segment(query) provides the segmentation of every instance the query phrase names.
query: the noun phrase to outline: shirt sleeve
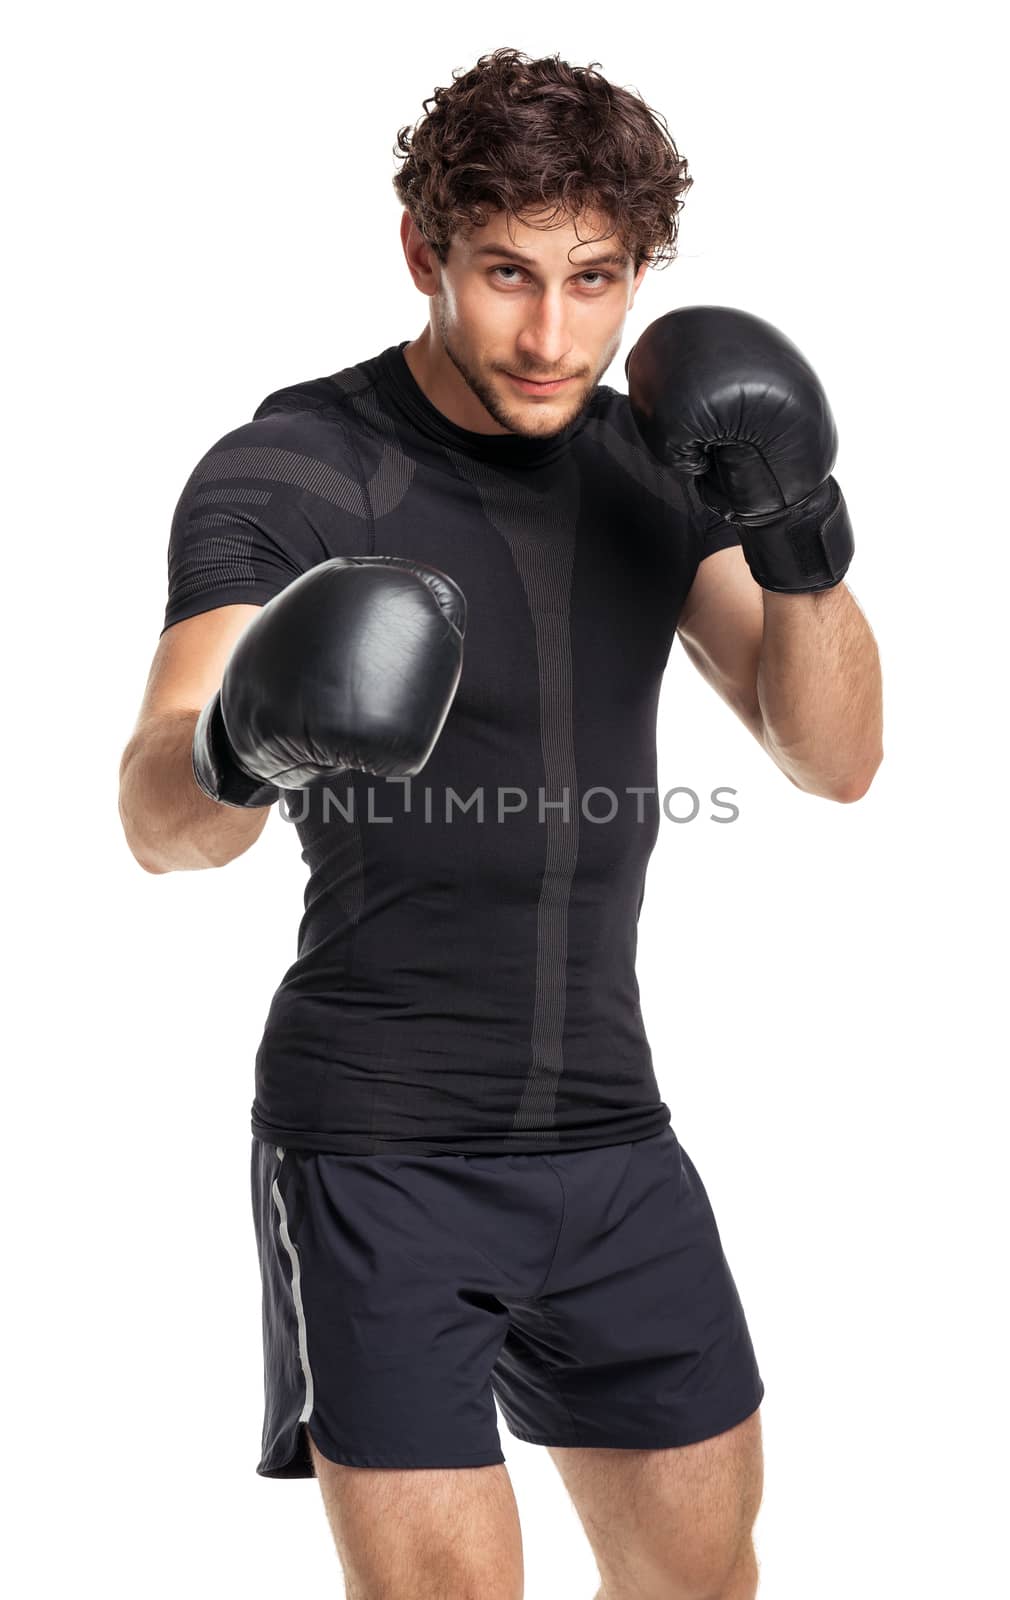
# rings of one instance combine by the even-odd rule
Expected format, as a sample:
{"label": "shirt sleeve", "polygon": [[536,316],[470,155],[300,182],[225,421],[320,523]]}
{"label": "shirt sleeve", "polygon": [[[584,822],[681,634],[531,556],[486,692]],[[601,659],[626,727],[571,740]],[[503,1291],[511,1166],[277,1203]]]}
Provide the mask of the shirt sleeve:
{"label": "shirt sleeve", "polygon": [[371,554],[372,521],[354,447],[340,423],[291,412],[259,417],[223,436],[199,461],[182,491],[173,516],[168,548],[168,593],[163,628],[213,608],[236,603],[263,604],[312,567],[336,555]]}

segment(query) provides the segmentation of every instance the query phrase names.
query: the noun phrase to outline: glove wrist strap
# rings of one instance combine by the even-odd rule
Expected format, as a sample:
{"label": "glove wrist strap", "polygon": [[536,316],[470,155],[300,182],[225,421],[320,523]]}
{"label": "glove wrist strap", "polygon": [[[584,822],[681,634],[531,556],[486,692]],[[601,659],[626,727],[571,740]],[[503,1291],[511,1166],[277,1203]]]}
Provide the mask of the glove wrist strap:
{"label": "glove wrist strap", "polygon": [[195,779],[201,789],[210,799],[238,808],[269,806],[279,798],[280,791],[276,786],[251,777],[237,763],[224,725],[219,690],[201,711],[195,727],[192,750],[192,763]]}
{"label": "glove wrist strap", "polygon": [[757,525],[728,516],[740,534],[742,549],[753,576],[761,586],[773,592],[792,593],[815,592],[836,586],[844,577],[854,554],[854,539],[845,500],[836,481],[831,477],[798,505]]}

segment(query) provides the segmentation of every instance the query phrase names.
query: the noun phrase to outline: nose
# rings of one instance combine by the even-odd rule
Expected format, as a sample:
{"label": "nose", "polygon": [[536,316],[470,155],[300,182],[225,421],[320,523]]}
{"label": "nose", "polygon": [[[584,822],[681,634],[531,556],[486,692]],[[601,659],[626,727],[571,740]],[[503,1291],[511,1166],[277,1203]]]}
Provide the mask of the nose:
{"label": "nose", "polygon": [[531,312],[517,341],[518,347],[531,363],[535,364],[537,373],[562,375],[566,358],[572,347],[571,338],[567,330],[564,305],[560,292],[556,294],[544,293],[537,302],[535,310]]}

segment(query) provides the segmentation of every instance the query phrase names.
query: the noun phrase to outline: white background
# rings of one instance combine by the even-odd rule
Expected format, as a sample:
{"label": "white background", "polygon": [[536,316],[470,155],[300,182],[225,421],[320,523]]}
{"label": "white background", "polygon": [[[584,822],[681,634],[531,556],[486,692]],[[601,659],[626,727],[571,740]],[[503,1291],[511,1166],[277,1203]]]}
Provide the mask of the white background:
{"label": "white background", "polygon": [[[648,322],[678,304],[742,305],[782,327],[811,359],[828,392],[842,439],[836,469],[857,531],[850,585],[876,630],[886,675],[886,761],[866,799],[847,808],[797,793],[674,647],[659,729],[663,783],[739,790],[738,823],[662,824],[642,917],[639,973],[661,1088],[712,1198],[765,1378],[766,1490],[755,1533],[767,1600],[992,1594],[1004,1577],[1006,1391],[1003,970],[1005,443],[1006,354],[1000,305],[1006,156],[996,119],[999,56],[981,5],[720,5],[351,7],[355,36],[334,3],[51,6],[8,24],[5,443],[8,791],[4,1449],[17,1595],[195,1596],[339,1593],[339,1573],[316,1485],[258,1478],[262,1393],[259,1288],[248,1180],[252,1061],[270,994],[292,957],[304,876],[294,832],[274,815],[257,847],[223,871],[148,877],[129,856],[116,813],[117,770],[161,626],[168,528],[178,494],[201,454],[278,385],[331,372],[420,332],[428,315],[401,258],[392,145],[436,86],[498,44],[589,63],[663,112],[693,175],[675,266],[647,276],[607,382],[624,389],[623,356]],[[510,1438],[501,1439],[521,1509],[530,1600],[590,1600],[595,1566],[547,1453]]]}

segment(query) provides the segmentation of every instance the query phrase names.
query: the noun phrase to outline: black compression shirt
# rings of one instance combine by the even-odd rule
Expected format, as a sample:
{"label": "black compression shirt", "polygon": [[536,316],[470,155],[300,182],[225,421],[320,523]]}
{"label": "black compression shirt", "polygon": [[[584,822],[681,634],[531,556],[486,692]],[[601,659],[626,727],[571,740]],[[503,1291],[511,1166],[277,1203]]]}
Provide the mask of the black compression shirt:
{"label": "black compression shirt", "polygon": [[552,441],[470,432],[447,420],[417,386],[403,355],[404,342],[338,373],[277,391],[201,460],[183,490],[171,529],[166,626],[220,605],[265,602],[306,569],[337,555],[399,555],[444,571],[460,585],[468,604],[463,666],[458,692],[428,765],[410,781],[349,774],[284,797],[279,810],[298,835],[309,874],[296,958],[273,997],[256,1063],[253,1135],[291,1147],[348,1153],[552,1151],[643,1139],[667,1124],[640,1009],[634,961],[646,870],[659,828],[655,731],[659,692],[679,613],[701,558],[739,540],[640,440],[626,395],[600,384],[586,410]]}

